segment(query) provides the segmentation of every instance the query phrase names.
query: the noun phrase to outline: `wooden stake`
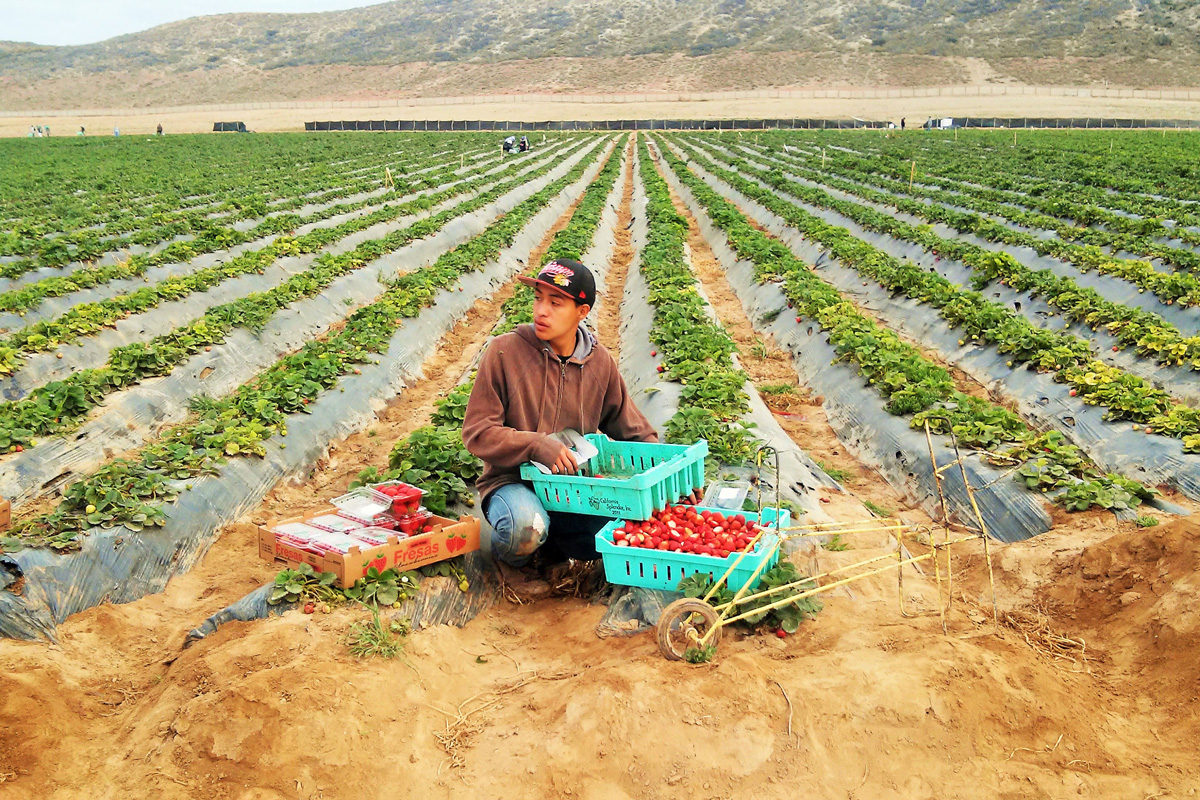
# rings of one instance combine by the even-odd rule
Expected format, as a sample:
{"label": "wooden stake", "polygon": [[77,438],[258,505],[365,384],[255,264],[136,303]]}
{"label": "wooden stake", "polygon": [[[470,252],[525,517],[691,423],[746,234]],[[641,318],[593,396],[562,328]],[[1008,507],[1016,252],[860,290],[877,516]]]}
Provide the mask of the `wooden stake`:
{"label": "wooden stake", "polygon": [[1013,134],[1013,145],[1015,146],[1017,142],[1017,133],[1014,129]]}
{"label": "wooden stake", "polygon": [[915,175],[915,159],[911,163],[910,174],[909,191],[911,194],[914,179]]}
{"label": "wooden stake", "polygon": [[822,169],[825,169],[826,153],[825,148],[823,145],[822,150]]}
{"label": "wooden stake", "polygon": [[385,172],[383,184],[385,189],[390,187],[394,189],[395,185],[390,168],[385,166]]}

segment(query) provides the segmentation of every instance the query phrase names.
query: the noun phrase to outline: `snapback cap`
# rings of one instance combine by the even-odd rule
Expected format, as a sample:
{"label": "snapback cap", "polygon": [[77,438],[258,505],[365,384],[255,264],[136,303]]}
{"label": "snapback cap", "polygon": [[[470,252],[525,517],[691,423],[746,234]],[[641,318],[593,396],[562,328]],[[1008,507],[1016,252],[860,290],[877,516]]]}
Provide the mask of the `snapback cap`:
{"label": "snapback cap", "polygon": [[535,278],[523,275],[519,277],[520,282],[530,286],[542,285],[572,299],[578,304],[594,305],[596,292],[594,277],[588,268],[579,262],[572,259],[561,258],[550,262],[543,266]]}

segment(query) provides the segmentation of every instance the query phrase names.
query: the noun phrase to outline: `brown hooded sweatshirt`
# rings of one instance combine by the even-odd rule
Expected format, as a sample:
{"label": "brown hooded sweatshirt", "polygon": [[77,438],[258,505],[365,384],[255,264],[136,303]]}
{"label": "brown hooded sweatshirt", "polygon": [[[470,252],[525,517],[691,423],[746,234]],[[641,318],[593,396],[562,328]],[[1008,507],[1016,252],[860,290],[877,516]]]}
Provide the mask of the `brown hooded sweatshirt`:
{"label": "brown hooded sweatshirt", "polygon": [[656,442],[658,434],[634,404],[612,356],[583,325],[577,330],[575,353],[563,361],[548,343],[538,339],[530,323],[494,339],[482,359],[465,413],[462,438],[467,449],[484,462],[484,470],[476,485],[482,499],[504,484],[520,482],[519,465],[531,460],[551,465],[556,459],[561,445],[549,435],[570,428],[585,433],[602,432],[614,440]]}

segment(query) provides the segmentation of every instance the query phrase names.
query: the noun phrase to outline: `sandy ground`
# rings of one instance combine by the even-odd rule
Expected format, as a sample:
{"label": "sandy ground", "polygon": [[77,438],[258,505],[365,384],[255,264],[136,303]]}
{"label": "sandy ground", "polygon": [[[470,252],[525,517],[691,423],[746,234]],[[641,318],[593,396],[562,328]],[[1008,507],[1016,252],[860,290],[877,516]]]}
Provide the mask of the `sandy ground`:
{"label": "sandy ground", "polygon": [[[909,617],[900,612],[895,572],[862,580],[825,595],[825,609],[789,638],[727,630],[713,663],[695,667],[661,658],[651,634],[601,639],[594,634],[605,608],[571,597],[496,606],[460,628],[445,626],[414,632],[401,659],[356,661],[345,648],[346,628],[363,614],[347,608],[227,625],[187,650],[180,649],[187,629],[269,579],[275,568],[259,559],[249,520],[315,504],[341,490],[362,465],[383,463],[391,443],[427,420],[434,398],[457,382],[497,318],[512,285],[475,305],[424,367],[424,376],[369,429],[337,444],[307,478],[281,485],[245,521],[227,527],[198,566],[157,594],[127,605],[95,607],[64,622],[57,644],[0,641],[0,800],[137,800],[440,797],[524,798],[861,798],[1194,797],[1200,788],[1197,639],[1200,622],[1200,526],[1191,517],[1141,531],[1102,512],[1059,516],[1055,530],[1027,543],[992,546],[1000,613],[994,626],[986,563],[975,542],[954,548],[952,588],[943,562],[905,569],[902,595]],[[851,491],[900,510],[903,504],[879,478],[849,462],[820,415],[820,399],[800,395],[775,406],[788,431],[820,457],[847,468]],[[799,556],[800,567],[817,573],[894,550],[884,536],[871,532],[842,552],[816,551]],[[786,380],[779,354],[739,329],[741,357],[756,384]],[[694,263],[724,323],[739,326],[738,308],[693,232]],[[838,520],[862,519],[861,505],[840,495],[827,506]],[[625,191],[619,219],[628,219],[629,191]],[[936,610],[949,600],[944,627]]]}
{"label": "sandy ground", "polygon": [[168,134],[210,132],[215,121],[241,120],[253,131],[302,131],[306,121],[371,119],[476,120],[597,120],[612,119],[857,118],[898,122],[902,117],[918,125],[930,116],[1079,117],[1200,119],[1200,101],[1036,96],[972,96],[967,85],[962,96],[933,97],[781,98],[719,99],[681,102],[668,98],[625,103],[568,102],[561,97],[540,100],[530,95],[516,101],[499,97],[489,102],[464,102],[452,98],[442,102],[424,98],[419,104],[373,105],[359,108],[343,106],[257,109],[215,106],[210,110],[185,110],[147,113],[130,111],[82,115],[74,112],[55,112],[55,116],[0,116],[0,136],[25,136],[31,125],[49,124],[54,135],[74,135],[82,124],[90,135],[110,135],[115,125],[123,135],[151,134],[160,122]]}

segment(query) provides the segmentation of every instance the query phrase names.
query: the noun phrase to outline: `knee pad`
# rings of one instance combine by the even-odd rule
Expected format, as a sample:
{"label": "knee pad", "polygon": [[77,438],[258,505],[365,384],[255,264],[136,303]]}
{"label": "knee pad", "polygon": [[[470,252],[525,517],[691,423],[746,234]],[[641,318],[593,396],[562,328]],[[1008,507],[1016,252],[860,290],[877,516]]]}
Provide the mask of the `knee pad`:
{"label": "knee pad", "polygon": [[528,556],[538,549],[548,539],[548,526],[546,520],[541,515],[535,515],[525,524],[514,531],[512,546],[515,556]]}

